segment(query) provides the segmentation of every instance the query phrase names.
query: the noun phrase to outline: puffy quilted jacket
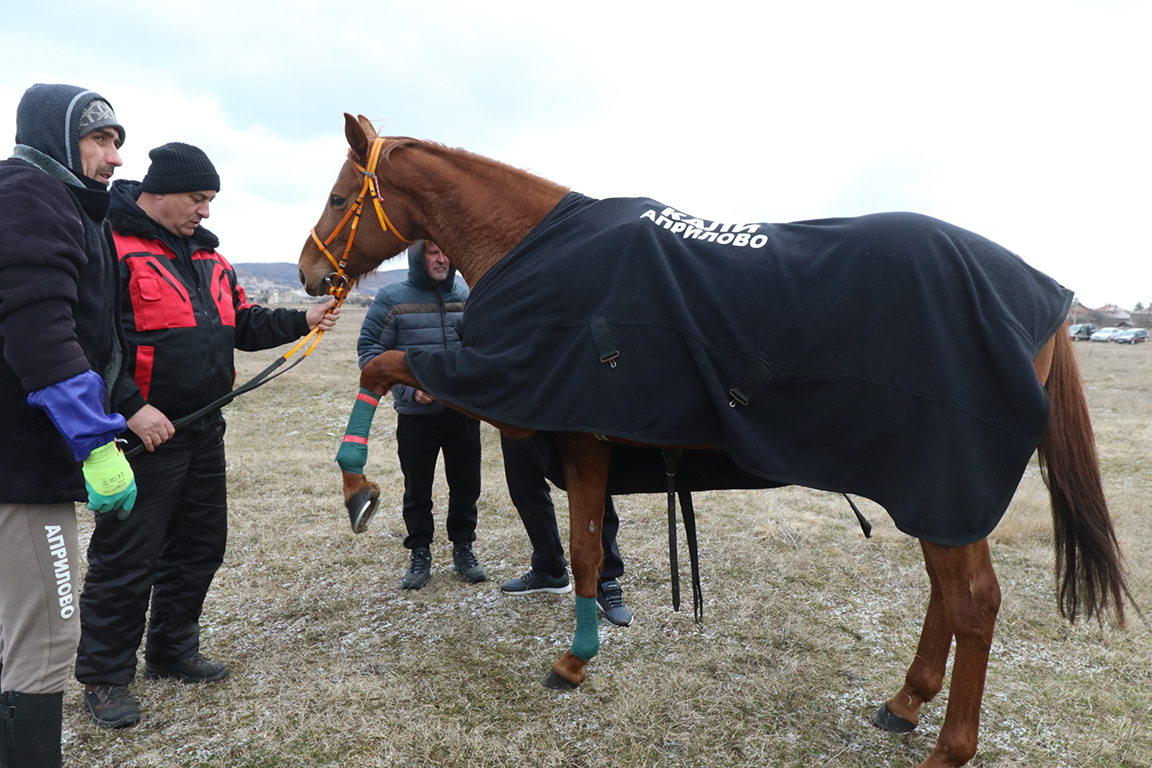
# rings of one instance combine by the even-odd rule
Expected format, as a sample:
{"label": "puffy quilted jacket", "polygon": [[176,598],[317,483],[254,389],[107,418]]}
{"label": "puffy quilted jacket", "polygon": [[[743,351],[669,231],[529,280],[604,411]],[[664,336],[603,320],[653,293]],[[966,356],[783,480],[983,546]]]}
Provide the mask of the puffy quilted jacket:
{"label": "puffy quilted jacket", "polygon": [[[374,357],[387,350],[432,349],[440,348],[455,349],[460,347],[459,327],[469,288],[455,282],[456,271],[453,266],[444,280],[437,284],[428,273],[424,256],[424,241],[419,241],[408,249],[409,261],[408,279],[403,282],[389,284],[380,289],[363,322],[358,344],[358,361],[361,368]],[[439,402],[424,404],[416,402],[413,388],[397,384],[392,390],[393,404],[398,413],[411,415],[432,414],[442,411],[446,406]]]}

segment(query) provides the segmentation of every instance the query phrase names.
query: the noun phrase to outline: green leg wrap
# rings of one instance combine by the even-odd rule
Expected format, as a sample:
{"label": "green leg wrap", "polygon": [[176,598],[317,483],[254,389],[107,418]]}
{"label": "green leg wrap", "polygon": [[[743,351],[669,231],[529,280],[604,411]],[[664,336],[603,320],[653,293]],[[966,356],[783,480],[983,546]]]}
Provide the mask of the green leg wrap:
{"label": "green leg wrap", "polygon": [[342,443],[335,460],[343,471],[355,474],[364,474],[367,457],[367,446],[370,429],[379,401],[378,396],[368,390],[361,388],[353,407]]}
{"label": "green leg wrap", "polygon": [[595,598],[585,598],[578,596],[575,599],[576,607],[577,627],[575,636],[571,647],[571,653],[584,661],[590,661],[598,652],[599,646],[597,606]]}

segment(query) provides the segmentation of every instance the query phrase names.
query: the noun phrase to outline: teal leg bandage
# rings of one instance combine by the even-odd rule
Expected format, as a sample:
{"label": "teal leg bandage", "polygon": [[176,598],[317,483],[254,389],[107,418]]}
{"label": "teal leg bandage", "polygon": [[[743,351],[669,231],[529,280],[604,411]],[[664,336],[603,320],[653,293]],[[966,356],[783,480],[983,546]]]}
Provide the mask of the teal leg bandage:
{"label": "teal leg bandage", "polygon": [[571,648],[571,654],[585,661],[591,660],[598,652],[599,645],[597,607],[595,598],[575,597],[577,624],[576,633]]}
{"label": "teal leg bandage", "polygon": [[361,387],[353,407],[342,443],[335,460],[343,471],[355,474],[364,474],[367,457],[367,446],[370,429],[380,399],[373,393]]}

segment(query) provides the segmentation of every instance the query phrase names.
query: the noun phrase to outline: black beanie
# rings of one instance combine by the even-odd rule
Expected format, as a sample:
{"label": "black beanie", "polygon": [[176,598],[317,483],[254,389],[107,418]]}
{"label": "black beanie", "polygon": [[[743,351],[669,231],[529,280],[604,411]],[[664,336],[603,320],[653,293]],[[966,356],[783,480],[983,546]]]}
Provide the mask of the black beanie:
{"label": "black beanie", "polygon": [[195,146],[178,142],[171,142],[150,150],[149,157],[152,161],[147,173],[142,180],[142,191],[155,194],[164,194],[203,191],[207,190],[220,191],[220,180],[215,168],[204,152]]}

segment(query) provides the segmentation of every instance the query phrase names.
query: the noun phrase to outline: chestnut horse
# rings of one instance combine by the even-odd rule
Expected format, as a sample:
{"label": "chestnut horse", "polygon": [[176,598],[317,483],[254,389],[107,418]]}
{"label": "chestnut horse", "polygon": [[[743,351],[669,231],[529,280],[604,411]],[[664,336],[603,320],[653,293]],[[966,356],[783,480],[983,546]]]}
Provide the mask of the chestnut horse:
{"label": "chestnut horse", "polygon": [[[547,180],[475,154],[409,138],[379,138],[368,119],[344,115],[350,149],[322,215],[300,256],[300,278],[312,296],[343,289],[418,238],[433,240],[445,251],[469,285],[474,286],[553,209],[569,190]],[[1112,615],[1123,626],[1125,600],[1131,600],[1124,578],[1119,548],[1107,509],[1079,372],[1067,334],[1059,330],[1044,343],[1032,364],[1050,402],[1048,427],[1037,449],[1052,503],[1060,613],[1071,620]],[[934,750],[919,768],[962,766],[976,754],[981,704],[993,632],[1001,597],[986,538],[960,547],[920,540],[930,583],[930,599],[917,651],[900,691],[879,709],[872,723],[888,731],[905,732],[915,727],[921,707],[941,691],[953,639],[956,647],[945,719]],[[561,453],[570,511],[570,554],[577,598],[577,629],[573,647],[554,663],[543,683],[550,687],[575,687],[584,680],[586,663],[597,651],[595,600],[601,552],[600,533],[612,443],[583,432],[558,432],[551,434]],[[366,364],[359,383],[370,401],[399,383],[421,388],[402,352],[388,351]],[[359,472],[343,471],[345,500],[353,516],[373,510],[379,489]],[[508,434],[523,437],[533,430],[488,420]],[[964,477],[964,482],[979,483],[981,478]]]}

